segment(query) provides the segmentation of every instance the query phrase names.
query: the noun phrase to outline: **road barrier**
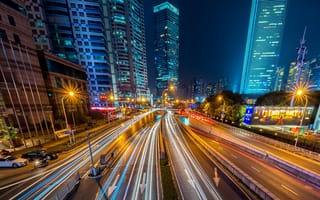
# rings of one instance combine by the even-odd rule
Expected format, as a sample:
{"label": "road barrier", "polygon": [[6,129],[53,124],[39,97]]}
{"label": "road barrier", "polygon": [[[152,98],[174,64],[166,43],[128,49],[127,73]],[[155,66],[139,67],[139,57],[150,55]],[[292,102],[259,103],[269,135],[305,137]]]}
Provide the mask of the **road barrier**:
{"label": "road barrier", "polygon": [[[303,181],[307,182],[314,185],[318,187],[320,187],[320,175],[317,174],[292,164],[280,159],[277,157],[269,154],[265,152],[254,148],[230,141],[218,135],[214,134],[213,136],[214,136],[225,142],[233,145],[246,152],[259,158],[263,158],[274,165],[279,167],[284,170],[292,174]],[[203,131],[209,131],[212,129],[210,128],[209,127],[210,130],[207,130],[208,126],[205,130],[202,128]],[[200,127],[196,127],[194,128],[198,128]]]}
{"label": "road barrier", "polygon": [[52,199],[53,200],[58,200],[65,199],[67,196],[68,195],[77,187],[80,182],[80,177],[79,173],[76,173],[74,177],[70,180],[71,181],[67,183],[65,187],[64,187],[60,190],[55,195]]}

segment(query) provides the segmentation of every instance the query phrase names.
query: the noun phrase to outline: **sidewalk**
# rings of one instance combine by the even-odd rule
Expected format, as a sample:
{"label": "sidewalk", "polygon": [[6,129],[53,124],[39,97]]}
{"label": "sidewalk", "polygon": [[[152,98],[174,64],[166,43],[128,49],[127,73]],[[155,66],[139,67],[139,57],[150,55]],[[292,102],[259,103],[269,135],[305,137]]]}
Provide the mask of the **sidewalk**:
{"label": "sidewalk", "polygon": [[[0,149],[5,149],[10,151],[13,152],[13,155],[20,155],[22,154],[30,151],[42,149],[50,151],[62,151],[67,150],[76,146],[80,144],[85,141],[87,136],[86,135],[85,126],[82,131],[76,132],[74,134],[75,142],[71,146],[69,136],[67,136],[63,138],[57,138],[56,140],[53,134],[44,136],[29,138],[31,139],[26,139],[26,143],[27,147],[23,145],[19,147],[16,147],[14,153],[13,151],[14,149],[9,147],[9,143],[8,142],[1,139],[0,140]],[[119,119],[108,123],[104,120],[100,120],[96,123],[95,127],[88,129],[88,133],[93,137],[100,133],[99,132],[100,130],[107,129],[111,127],[121,123],[126,120],[121,120]],[[32,139],[34,144],[33,146],[32,141]]]}

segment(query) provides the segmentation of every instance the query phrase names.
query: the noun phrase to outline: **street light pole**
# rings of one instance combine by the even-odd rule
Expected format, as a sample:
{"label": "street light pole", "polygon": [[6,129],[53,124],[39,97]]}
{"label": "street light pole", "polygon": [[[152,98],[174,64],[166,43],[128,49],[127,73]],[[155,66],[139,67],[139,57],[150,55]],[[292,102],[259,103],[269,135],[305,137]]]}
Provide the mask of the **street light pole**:
{"label": "street light pole", "polygon": [[[304,96],[306,100],[303,112],[302,117],[300,121],[300,131],[302,129],[303,121],[305,117],[306,110],[308,102],[308,99],[306,95],[302,95]],[[296,147],[298,142],[299,134],[298,132],[295,142],[295,149]]]}
{"label": "street light pole", "polygon": [[[66,127],[66,131],[68,131],[68,122],[65,108],[64,103],[64,97],[66,96],[62,96],[61,100],[62,104],[62,107],[65,119]],[[70,131],[69,136],[70,144],[72,144],[71,138],[70,134],[72,133]]]}

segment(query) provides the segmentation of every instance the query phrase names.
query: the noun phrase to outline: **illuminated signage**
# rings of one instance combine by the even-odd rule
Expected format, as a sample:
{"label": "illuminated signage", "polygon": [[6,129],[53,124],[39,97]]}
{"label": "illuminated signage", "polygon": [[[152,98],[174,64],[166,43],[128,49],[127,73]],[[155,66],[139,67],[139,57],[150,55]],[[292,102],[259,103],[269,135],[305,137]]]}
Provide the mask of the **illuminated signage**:
{"label": "illuminated signage", "polygon": [[248,106],[246,109],[246,111],[244,119],[244,123],[248,124],[257,125],[294,125],[299,126],[301,122],[303,116],[302,125],[306,126],[310,123],[310,118],[314,109],[313,107],[285,107],[263,106],[258,106],[254,107]]}

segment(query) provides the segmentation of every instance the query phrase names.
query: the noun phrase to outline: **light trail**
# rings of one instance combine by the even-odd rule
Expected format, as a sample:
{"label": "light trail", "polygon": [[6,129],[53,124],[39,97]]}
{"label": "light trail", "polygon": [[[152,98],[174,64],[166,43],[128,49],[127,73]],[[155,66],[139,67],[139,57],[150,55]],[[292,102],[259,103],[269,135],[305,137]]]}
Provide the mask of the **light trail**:
{"label": "light trail", "polygon": [[[122,184],[126,173],[127,173],[130,163],[133,158],[134,154],[137,150],[138,149],[137,146],[143,141],[143,137],[138,134],[139,135],[135,137],[133,141],[123,154],[110,174],[105,184],[103,185],[101,191],[100,189],[96,197],[96,199],[102,200],[101,199],[104,197],[107,190],[112,183],[116,175],[119,172],[121,163],[125,160],[126,156],[127,153],[128,155],[130,148],[131,150],[132,146],[136,146],[133,149],[128,161],[123,170],[121,173],[121,176],[119,181],[115,190],[111,195],[110,199],[115,199],[116,196],[114,195],[118,194],[119,190],[120,189]],[[146,131],[144,128],[141,132],[142,133]]]}
{"label": "light trail", "polygon": [[[169,111],[165,118],[168,141],[173,146],[170,152],[174,155],[174,159],[179,159],[172,161],[174,167],[179,167],[180,170],[175,169],[175,173],[181,173],[182,170],[189,178],[189,182],[190,184],[189,189],[184,189],[184,192],[182,197],[186,196],[186,197],[190,198],[207,199],[221,199],[219,194],[209,178],[204,171],[193,155],[185,140],[181,131],[171,112]],[[187,186],[181,184],[183,180],[179,180],[179,176],[176,174],[177,183],[181,186],[179,186],[180,189]]]}
{"label": "light trail", "polygon": [[[83,166],[89,161],[89,157],[85,158],[89,154],[86,146],[82,146],[84,147],[79,148],[78,152],[74,152],[74,153],[58,163],[64,163],[50,172],[54,174],[47,173],[47,175],[36,181],[32,184],[24,188],[19,192],[9,199],[27,199],[29,195],[34,195],[33,199],[40,199],[45,196],[49,196],[55,189],[62,185],[65,180],[66,180],[72,175],[77,172],[77,170]],[[116,139],[124,132],[130,128],[132,124],[141,119],[155,110],[152,110],[136,117],[136,118],[130,120],[124,123],[125,126],[121,126],[115,129],[109,133],[107,137],[105,137],[105,134],[92,141],[93,145],[92,146],[96,148],[92,155],[95,155],[105,148],[108,145]],[[53,182],[49,186],[45,188],[41,191],[41,188],[45,187],[49,182]],[[62,167],[61,169],[54,173],[57,168]],[[80,163],[76,164],[79,160],[84,159]],[[33,178],[37,178],[37,175],[32,177]],[[79,155],[79,152],[83,153]],[[11,186],[15,186],[12,183]],[[37,192],[41,193],[36,194]]]}

